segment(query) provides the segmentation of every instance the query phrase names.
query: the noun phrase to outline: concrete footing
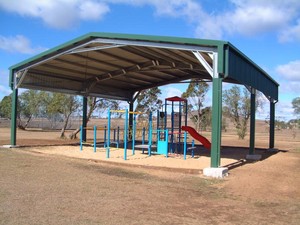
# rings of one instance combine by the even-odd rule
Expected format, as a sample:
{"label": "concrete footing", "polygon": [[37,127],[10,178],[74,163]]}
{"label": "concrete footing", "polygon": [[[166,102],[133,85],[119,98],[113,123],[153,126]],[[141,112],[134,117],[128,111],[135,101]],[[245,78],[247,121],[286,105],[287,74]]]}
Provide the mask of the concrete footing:
{"label": "concrete footing", "polygon": [[203,173],[205,176],[217,178],[225,178],[223,177],[228,176],[228,168],[224,167],[219,167],[221,168],[205,168],[203,169]]}
{"label": "concrete footing", "polygon": [[257,161],[261,159],[263,157],[261,155],[255,154],[252,155],[248,154],[247,156],[246,154],[246,159],[249,160],[253,160]]}
{"label": "concrete footing", "polygon": [[16,148],[20,146],[15,145],[3,145],[0,147],[7,148]]}

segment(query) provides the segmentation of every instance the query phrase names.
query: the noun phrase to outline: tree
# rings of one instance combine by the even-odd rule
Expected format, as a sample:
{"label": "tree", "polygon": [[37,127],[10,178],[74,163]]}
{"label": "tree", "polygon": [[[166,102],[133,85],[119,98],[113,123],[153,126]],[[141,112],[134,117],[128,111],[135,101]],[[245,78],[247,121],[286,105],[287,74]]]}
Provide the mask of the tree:
{"label": "tree", "polygon": [[[96,110],[99,110],[100,115],[101,114],[108,110],[108,108],[115,110],[119,109],[120,101],[104,99],[102,98],[92,97],[88,97],[88,101],[87,103],[88,107],[87,118],[87,123],[89,122],[91,117]],[[72,132],[69,136],[70,139],[75,139],[76,137],[76,136],[80,130],[80,128],[77,128],[76,130]]]}
{"label": "tree", "polygon": [[3,118],[11,119],[12,100],[12,94],[9,95],[4,97],[1,102],[0,105],[0,116]]}
{"label": "tree", "polygon": [[211,127],[212,117],[212,111],[211,107],[206,107],[201,110],[200,126],[202,130],[206,131],[208,127]]}
{"label": "tree", "polygon": [[[105,113],[108,109],[115,110],[119,110],[120,108],[121,101],[117,100],[113,100],[109,99],[100,98],[97,105],[97,109],[100,115],[105,114]],[[115,113],[116,117],[120,117],[123,115],[120,113]]]}
{"label": "tree", "polygon": [[24,92],[19,96],[20,105],[19,105],[21,116],[21,118],[25,118],[26,120],[25,124],[23,125],[18,126],[23,129],[26,129],[32,119],[33,118],[42,114],[44,114],[45,106],[44,104],[48,101],[46,100],[47,96],[47,93],[43,91],[32,90],[28,90]]}
{"label": "tree", "polygon": [[292,102],[292,106],[294,110],[294,114],[298,116],[300,116],[300,97],[297,97],[293,99]]}
{"label": "tree", "polygon": [[46,111],[49,116],[54,115],[58,112],[61,116],[62,115],[64,123],[61,131],[60,138],[65,138],[65,131],[69,122],[70,117],[78,108],[80,104],[76,96],[69,95],[58,93],[52,93],[50,96],[49,101],[46,108]]}
{"label": "tree", "polygon": [[138,97],[137,98],[137,105],[135,110],[143,113],[148,114],[161,108],[162,104],[162,100],[159,99],[159,95],[161,95],[161,90],[157,87],[153,88],[152,88],[141,91]]}
{"label": "tree", "polygon": [[[187,89],[182,95],[182,97],[187,99],[188,103],[188,111],[197,131],[200,131],[201,127],[201,123],[206,119],[203,117],[203,114],[208,111],[202,110],[203,104],[205,97],[205,96],[209,89],[209,85],[205,82],[199,82],[198,83],[196,79],[191,79],[191,83],[189,84]],[[205,125],[206,126],[202,127],[206,129],[206,127],[209,122],[210,121],[205,121]],[[209,116],[205,117],[209,120]]]}
{"label": "tree", "polygon": [[[238,137],[241,139],[244,139],[246,135],[247,131],[247,124],[251,114],[250,94],[249,91],[245,88],[243,88],[243,92],[241,92],[241,90],[238,86],[234,85],[231,89],[227,90],[224,91],[223,100],[223,101],[225,105],[223,109],[224,110],[224,114],[228,116],[233,122],[237,130]],[[256,102],[256,106],[255,110],[259,107],[261,106],[260,92],[257,92]]]}

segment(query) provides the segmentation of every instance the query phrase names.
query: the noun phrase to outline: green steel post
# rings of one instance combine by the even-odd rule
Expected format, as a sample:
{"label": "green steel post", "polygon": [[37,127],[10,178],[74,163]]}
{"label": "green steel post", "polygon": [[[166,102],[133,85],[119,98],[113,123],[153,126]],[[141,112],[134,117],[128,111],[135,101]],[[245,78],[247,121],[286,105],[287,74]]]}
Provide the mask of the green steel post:
{"label": "green steel post", "polygon": [[249,154],[252,155],[254,154],[255,150],[255,118],[256,100],[256,90],[253,88],[251,88],[251,100],[250,98],[251,103],[250,110],[251,110],[250,121],[250,145]]}
{"label": "green steel post", "polygon": [[12,103],[11,120],[11,145],[14,146],[16,145],[16,137],[17,133],[16,131],[17,125],[17,117],[18,95],[18,89],[13,89],[12,98]]}
{"label": "green steel post", "polygon": [[83,109],[82,122],[82,128],[83,126],[82,133],[82,140],[85,141],[86,141],[86,129],[85,129],[87,125],[87,97],[83,96],[83,100],[82,98],[83,103],[83,107],[82,111]]}
{"label": "green steel post", "polygon": [[217,78],[213,78],[213,93],[212,114],[212,135],[211,156],[211,167],[214,168],[218,168],[220,165],[220,154],[221,140],[221,136],[222,106],[222,78],[218,77]]}
{"label": "green steel post", "polygon": [[275,101],[274,103],[272,99],[270,102],[270,126],[269,143],[269,147],[270,149],[274,148],[274,139],[275,123]]}

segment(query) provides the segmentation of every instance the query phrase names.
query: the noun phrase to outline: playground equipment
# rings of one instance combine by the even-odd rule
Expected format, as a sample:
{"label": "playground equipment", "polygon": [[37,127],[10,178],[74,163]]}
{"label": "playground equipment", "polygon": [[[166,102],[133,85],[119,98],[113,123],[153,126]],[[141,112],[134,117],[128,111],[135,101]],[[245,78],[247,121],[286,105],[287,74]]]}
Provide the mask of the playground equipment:
{"label": "playground equipment", "polygon": [[[142,131],[142,144],[138,145],[136,145],[136,133],[137,129],[136,124],[136,116],[139,115],[144,114],[140,112],[134,112],[130,111],[129,112],[127,108],[126,110],[108,110],[108,129],[106,149],[106,157],[109,158],[110,154],[110,146],[112,142],[110,140],[111,117],[111,113],[117,112],[118,113],[125,113],[124,130],[124,160],[128,159],[127,158],[127,144],[130,139],[131,139],[132,143],[131,145],[132,149],[132,155],[136,154],[135,153],[135,148],[140,148],[144,151],[146,148],[148,151],[148,155],[150,156],[152,152],[152,148],[155,147],[152,143],[153,140],[152,135],[153,130],[152,129],[152,114],[151,112],[149,116],[148,127],[148,142],[146,145],[146,137],[145,139],[146,134],[146,130],[143,126]],[[129,114],[133,114],[133,125],[132,130],[128,130],[128,122]],[[128,138],[130,134],[131,138]]]}
{"label": "playground equipment", "polygon": [[[108,110],[108,126],[103,128],[97,128],[97,126],[91,127],[86,127],[80,126],[80,151],[82,151],[84,145],[92,146],[95,153],[97,147],[102,145],[106,150],[106,157],[109,158],[110,156],[110,148],[113,143],[117,149],[123,144],[124,152],[124,159],[127,160],[127,145],[130,140],[132,140],[132,155],[136,154],[135,153],[135,148],[142,148],[144,153],[145,147],[148,151],[148,154],[151,155],[151,150],[153,146],[152,143],[152,114],[150,113],[148,122],[149,126],[147,129],[144,126],[140,131],[142,141],[142,145],[136,145],[135,140],[138,128],[137,130],[136,116],[143,113],[137,112],[132,112],[127,110]],[[111,123],[111,113],[125,113],[124,129],[120,129],[120,125],[116,128],[112,128]],[[83,141],[83,130],[93,130],[93,142]],[[128,120],[129,114],[134,114],[134,118],[133,122],[134,122],[132,130],[130,130],[128,124]],[[97,130],[103,130],[103,136],[104,134],[103,142],[97,142]],[[148,132],[148,139],[146,142],[146,132]],[[113,139],[110,138],[113,131]],[[119,137],[123,135],[123,140]]]}
{"label": "playground equipment", "polygon": [[[120,136],[122,136],[121,132],[123,132],[123,140],[124,160],[127,160],[127,153],[128,143],[131,144],[132,155],[135,155],[135,149],[142,149],[142,154],[146,150],[149,156],[152,154],[158,154],[165,155],[167,158],[169,153],[180,152],[183,146],[183,155],[185,160],[186,158],[187,151],[191,151],[192,158],[194,155],[194,140],[192,140],[192,145],[188,148],[187,141],[187,134],[189,134],[195,139],[202,143],[204,147],[210,150],[211,144],[207,139],[198,133],[194,128],[187,126],[187,100],[176,96],[165,99],[164,111],[157,111],[157,129],[153,130],[152,112],[149,115],[148,122],[148,126],[141,129],[137,129],[137,118],[143,113],[129,111],[128,109],[122,110],[108,110],[108,120],[107,129],[104,130],[104,139],[103,146],[106,152],[106,158],[110,158],[110,153],[111,145],[115,145],[118,150],[121,143]],[[111,124],[111,113],[124,113],[124,127],[123,131],[118,125],[118,129],[112,129]],[[94,147],[94,152],[96,152],[97,142],[97,127],[94,125],[94,140],[90,145]],[[142,135],[142,139],[141,143],[136,144],[136,135],[138,130],[140,130]],[[128,120],[130,114],[133,114],[133,123],[131,128],[129,128]],[[82,136],[81,134],[80,146],[80,150],[82,150],[82,145],[87,143],[82,141]],[[167,111],[169,106],[171,106],[171,116],[168,117]],[[113,139],[111,139],[111,134],[113,130]],[[171,117],[171,121],[167,120]],[[84,130],[88,128],[80,128]]]}
{"label": "playground equipment", "polygon": [[[106,142],[107,130],[106,126],[104,127],[99,128],[96,126],[90,127],[86,127],[80,126],[80,151],[82,151],[84,145],[93,146],[94,150],[95,153],[96,151],[96,147],[99,146],[103,145],[105,147]],[[83,138],[83,130],[93,130],[93,140],[92,142],[84,141]],[[99,143],[99,138],[97,142],[97,131],[101,131],[102,129],[103,133],[103,141],[100,141]],[[116,131],[113,132],[116,133]],[[115,135],[114,138],[115,140]]]}
{"label": "playground equipment", "polygon": [[194,138],[203,144],[203,146],[209,150],[211,149],[211,144],[209,140],[203,136],[198,133],[195,129],[189,126],[182,126],[182,130],[185,131],[186,131]]}
{"label": "playground equipment", "polygon": [[[173,97],[167,98],[166,97],[164,107],[164,112],[160,111],[157,112],[157,129],[164,129],[164,130],[168,129],[170,133],[168,133],[170,141],[169,150],[171,153],[175,153],[175,146],[177,147],[176,150],[181,151],[182,139],[183,138],[184,149],[187,140],[185,136],[185,132],[187,132],[195,139],[202,143],[204,147],[210,150],[211,144],[208,139],[199,134],[195,129],[187,125],[187,100],[183,98],[176,96]],[[169,106],[171,106],[171,120],[168,124],[168,115],[167,111]],[[193,146],[189,148],[195,148]],[[174,109],[177,108],[177,111]]]}
{"label": "playground equipment", "polygon": [[[158,111],[157,114],[157,129],[160,130],[158,129],[168,130],[168,138],[170,142],[168,147],[168,151],[170,151],[170,153],[174,153],[176,149],[176,151],[180,151],[181,149],[181,145],[184,133],[182,131],[181,127],[182,125],[186,126],[187,124],[187,103],[186,99],[178,97],[179,96],[176,96],[168,98],[165,99],[165,103],[163,107],[165,111]],[[168,121],[168,109],[171,105],[171,121]]]}
{"label": "playground equipment", "polygon": [[[174,154],[176,145],[177,149],[175,150],[180,151],[182,139],[184,134],[182,131],[181,127],[182,125],[186,126],[187,124],[187,100],[183,98],[177,97],[179,96],[175,96],[173,97],[167,98],[165,99],[165,103],[163,107],[165,111],[158,111],[157,114],[157,129],[168,130],[169,141],[170,141],[169,147],[169,151]],[[171,106],[171,120],[172,121],[168,122],[168,107]]]}
{"label": "playground equipment", "polygon": [[97,128],[95,125],[93,128],[94,132],[94,136],[93,143],[88,143],[90,142],[83,141],[83,131],[82,133],[83,129],[89,130],[87,129],[92,129],[92,127],[85,127],[81,126],[80,129],[80,151],[82,151],[83,147],[83,145],[92,145],[94,148],[94,152],[96,152],[96,138],[95,138],[97,134]]}

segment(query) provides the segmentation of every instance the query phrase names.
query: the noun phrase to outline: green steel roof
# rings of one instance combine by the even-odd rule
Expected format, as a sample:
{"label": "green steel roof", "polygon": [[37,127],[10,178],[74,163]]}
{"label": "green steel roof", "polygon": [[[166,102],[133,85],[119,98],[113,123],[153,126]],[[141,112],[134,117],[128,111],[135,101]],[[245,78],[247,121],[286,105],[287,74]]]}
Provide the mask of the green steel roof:
{"label": "green steel roof", "polygon": [[[225,82],[238,83],[252,87],[264,93],[269,99],[278,100],[278,83],[271,78],[268,74],[231,44],[224,41],[158,36],[124,34],[104,33],[89,33],[44,52],[10,67],[10,87],[27,88],[62,92],[81,95],[87,95],[103,97],[109,97],[129,101],[135,92],[148,88],[186,80],[193,78],[211,80],[212,77],[205,66],[213,67],[213,60],[212,53],[218,53],[217,72],[223,76]],[[195,53],[205,60],[204,64],[196,57]]]}

